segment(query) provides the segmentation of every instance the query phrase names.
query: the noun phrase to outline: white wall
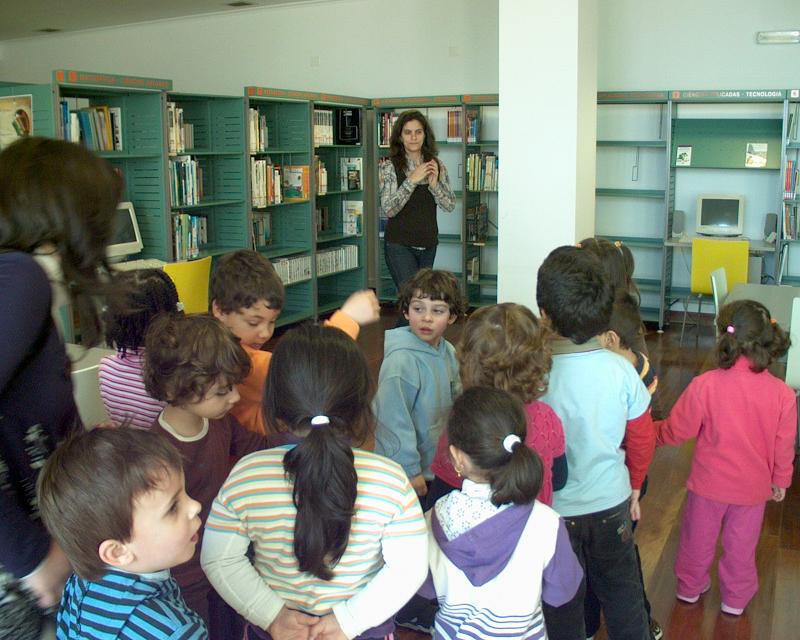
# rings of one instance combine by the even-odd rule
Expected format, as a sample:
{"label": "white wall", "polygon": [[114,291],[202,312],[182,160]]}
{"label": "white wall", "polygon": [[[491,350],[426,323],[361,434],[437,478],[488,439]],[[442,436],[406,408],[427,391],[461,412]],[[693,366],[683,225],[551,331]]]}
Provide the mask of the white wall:
{"label": "white wall", "polygon": [[603,0],[599,4],[598,88],[602,90],[764,88],[788,88],[800,85],[798,66],[800,59],[800,45],[755,45],[756,31],[800,29],[800,0]]}
{"label": "white wall", "polygon": [[246,84],[370,97],[496,92],[498,84],[498,0],[405,0],[401,3],[384,0],[342,0],[256,9],[10,41],[0,44],[0,79],[41,83],[50,81],[52,69],[63,68],[173,79],[175,91],[241,95]]}

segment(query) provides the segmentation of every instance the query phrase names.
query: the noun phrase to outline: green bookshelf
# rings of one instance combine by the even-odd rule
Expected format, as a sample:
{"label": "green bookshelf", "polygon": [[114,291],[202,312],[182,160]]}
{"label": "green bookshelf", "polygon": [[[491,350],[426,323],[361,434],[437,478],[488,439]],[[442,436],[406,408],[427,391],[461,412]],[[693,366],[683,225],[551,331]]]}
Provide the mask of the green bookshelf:
{"label": "green bookshelf", "polygon": [[54,114],[53,105],[53,90],[51,85],[28,84],[9,82],[5,82],[0,85],[0,100],[15,97],[23,98],[21,104],[26,102],[26,98],[30,96],[31,103],[32,135],[52,138],[57,136],[57,125]]}
{"label": "green bookshelf", "polygon": [[[52,73],[56,113],[61,113],[61,102],[65,101],[69,109],[99,106],[120,108],[122,150],[101,152],[125,177],[124,200],[131,201],[135,208],[144,248],[139,257],[172,260],[171,231],[168,199],[163,92],[173,88],[170,80],[126,76],[71,70],[57,70]],[[63,139],[69,138],[60,118],[56,121],[55,134]]]}
{"label": "green bookshelf", "polygon": [[[205,242],[201,243],[196,254],[177,250],[173,239],[173,254],[176,259],[191,259],[219,255],[250,246],[248,230],[247,181],[245,158],[245,130],[244,101],[243,97],[177,93],[169,92],[166,97],[167,103],[168,142],[170,173],[170,205],[172,222],[181,212],[204,220],[207,228]],[[198,188],[202,193],[198,201],[187,203],[177,185],[181,157],[196,165]],[[180,110],[180,118],[176,118],[170,113]]]}

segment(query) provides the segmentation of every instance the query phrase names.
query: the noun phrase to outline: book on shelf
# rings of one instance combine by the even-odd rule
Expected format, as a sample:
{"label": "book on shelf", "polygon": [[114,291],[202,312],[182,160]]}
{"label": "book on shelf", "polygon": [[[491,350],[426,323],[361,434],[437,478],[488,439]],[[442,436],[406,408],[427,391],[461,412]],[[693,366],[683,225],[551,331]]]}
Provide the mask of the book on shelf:
{"label": "book on shelf", "polygon": [[254,212],[252,218],[253,248],[258,248],[272,244],[272,239],[271,214],[268,212]]}
{"label": "book on shelf", "polygon": [[462,131],[462,107],[452,107],[447,109],[447,142],[460,142],[463,140]]}
{"label": "book on shelf", "polygon": [[323,250],[316,253],[317,276],[322,276],[331,275],[339,272],[357,268],[359,266],[358,257],[358,245],[343,245],[339,247]]}
{"label": "book on shelf", "polygon": [[467,260],[467,283],[478,283],[480,278],[480,256],[475,256]]}
{"label": "book on shelf", "polygon": [[282,188],[281,167],[272,164],[271,158],[254,158],[250,157],[251,169],[251,206],[257,208],[263,208],[270,205],[279,204],[283,201]]}
{"label": "book on shelf", "polygon": [[312,278],[311,267],[312,264],[310,255],[305,255],[289,258],[283,258],[272,261],[273,266],[284,285],[289,285],[308,280]]}
{"label": "book on shelf", "polygon": [[310,197],[310,174],[308,165],[285,165],[282,169],[282,195],[285,202],[305,200]]}
{"label": "book on shelf", "polygon": [[329,212],[329,208],[325,206],[320,206],[315,209],[315,225],[318,233],[330,231],[331,228]]}
{"label": "book on shelf", "polygon": [[342,233],[348,235],[361,236],[363,227],[363,201],[357,200],[347,200],[342,202]]}
{"label": "book on shelf", "polygon": [[187,214],[182,211],[172,215],[173,225],[173,246],[176,260],[187,260],[199,257],[201,248],[208,242],[208,222],[207,217]]}
{"label": "book on shelf", "polygon": [[173,206],[188,206],[200,204],[200,200],[203,196],[203,189],[202,180],[203,172],[196,159],[187,155],[171,157],[169,162],[170,174],[170,181]]}
{"label": "book on shelf", "polygon": [[471,153],[467,155],[466,162],[466,178],[467,190],[472,191],[498,191],[498,159],[496,154],[491,152],[484,152],[482,153]]}
{"label": "book on shelf", "polygon": [[109,113],[111,124],[113,143],[113,150],[122,150],[123,146],[122,129],[123,129],[122,120],[122,111],[120,107],[109,107]]}
{"label": "book on shelf", "polygon": [[337,107],[335,111],[336,128],[335,129],[335,143],[341,145],[358,145],[361,141],[361,131],[362,109],[354,107]]}
{"label": "book on shelf", "polygon": [[798,205],[788,202],[784,204],[783,239],[788,240],[794,240],[798,239],[797,231],[797,215]]}
{"label": "book on shelf", "polygon": [[480,111],[479,107],[468,107],[465,112],[467,137],[467,143],[472,144],[477,143],[479,139]]}
{"label": "book on shelf", "polygon": [[344,157],[340,159],[340,190],[345,191],[361,190],[362,186],[363,162],[361,157]]}
{"label": "book on shelf", "polygon": [[314,171],[316,190],[317,195],[323,195],[327,194],[328,187],[327,180],[327,170],[324,163],[319,156],[314,156]]}
{"label": "book on shelf", "polygon": [[796,199],[798,196],[798,170],[796,161],[787,159],[784,180],[784,199]]}
{"label": "book on shelf", "polygon": [[258,109],[248,108],[248,137],[249,153],[253,154],[263,152],[268,148],[268,129],[266,116],[260,113]]}
{"label": "book on shelf", "polygon": [[64,139],[71,142],[81,143],[87,148],[94,151],[122,151],[122,135],[121,108],[104,105],[88,106],[88,99],[66,98],[59,102],[59,113]]}
{"label": "book on shelf", "polygon": [[466,208],[465,216],[466,226],[466,238],[468,242],[483,243],[486,241],[488,234],[488,207],[486,203],[481,203],[476,206]]}
{"label": "book on shelf", "polygon": [[188,149],[194,149],[193,124],[184,122],[184,110],[177,103],[168,101],[167,106],[168,146],[168,150],[169,154],[182,154]]}
{"label": "book on shelf", "polygon": [[383,112],[377,120],[378,134],[378,142],[379,146],[388,147],[390,142],[391,132],[395,122],[399,118],[399,114],[392,112]]}
{"label": "book on shelf", "polygon": [[334,144],[334,114],[333,110],[327,109],[319,109],[315,108],[313,112],[313,140],[314,147],[316,147]]}

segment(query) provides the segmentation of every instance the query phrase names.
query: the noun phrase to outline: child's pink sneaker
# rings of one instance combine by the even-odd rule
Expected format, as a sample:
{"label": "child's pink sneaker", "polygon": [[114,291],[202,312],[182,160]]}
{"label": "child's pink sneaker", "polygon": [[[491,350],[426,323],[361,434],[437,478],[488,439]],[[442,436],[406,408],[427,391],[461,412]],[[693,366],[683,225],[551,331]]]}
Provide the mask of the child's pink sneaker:
{"label": "child's pink sneaker", "polygon": [[700,593],[695,595],[685,595],[680,593],[676,593],[677,599],[690,604],[696,603],[702,595],[709,591],[711,586],[709,582],[704,589],[702,589]]}
{"label": "child's pink sneaker", "polygon": [[723,602],[721,605],[721,611],[726,614],[734,616],[740,616],[744,612],[744,608],[737,608],[727,605]]}

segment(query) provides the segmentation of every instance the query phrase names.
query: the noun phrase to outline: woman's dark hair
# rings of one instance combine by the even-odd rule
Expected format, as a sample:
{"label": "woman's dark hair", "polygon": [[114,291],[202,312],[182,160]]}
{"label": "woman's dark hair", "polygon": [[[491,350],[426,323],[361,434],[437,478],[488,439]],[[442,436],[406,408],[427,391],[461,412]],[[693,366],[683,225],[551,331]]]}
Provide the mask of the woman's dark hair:
{"label": "woman's dark hair", "polygon": [[744,356],[751,362],[751,371],[760,372],[767,368],[773,361],[786,353],[791,343],[789,336],[771,317],[768,309],[761,303],[750,300],[739,300],[723,306],[716,321],[718,334],[717,349],[717,357],[719,368],[730,369],[740,356]]}
{"label": "woman's dark hair", "polygon": [[[475,466],[487,475],[493,492],[492,501],[496,506],[511,503],[520,505],[532,503],[540,490],[543,478],[543,465],[537,453],[525,445],[527,430],[527,418],[522,403],[506,391],[489,387],[478,386],[467,389],[454,402],[448,422],[447,431],[450,444],[467,454]],[[511,445],[512,452],[505,450],[504,441],[510,435],[516,435],[520,441]]]}
{"label": "woman's dark hair", "polygon": [[30,253],[50,249],[59,255],[66,290],[79,317],[83,344],[97,344],[101,334],[100,314],[97,300],[111,293],[112,287],[108,280],[107,246],[112,238],[115,213],[123,188],[122,178],[107,161],[76,144],[38,137],[28,137],[16,142],[0,152],[0,250]]}
{"label": "woman's dark hair", "polygon": [[[293,499],[297,512],[294,530],[294,552],[301,570],[312,574],[323,580],[332,580],[333,570],[346,549],[357,496],[357,478],[352,447],[363,445],[372,430],[373,418],[370,406],[372,388],[365,358],[355,342],[339,329],[308,324],[286,332],[274,350],[265,386],[263,406],[266,423],[276,428],[285,428],[304,439],[284,456],[284,466],[287,476],[293,483]],[[325,416],[312,424],[314,416]]]}
{"label": "woman's dark hair", "polygon": [[143,269],[121,272],[117,279],[118,286],[125,291],[126,295],[110,302],[105,311],[104,316],[106,331],[106,341],[109,346],[117,349],[124,358],[127,351],[137,352],[144,343],[146,331],[153,318],[161,313],[177,313],[178,295],[175,285],[171,278],[161,269]]}
{"label": "woman's dark hair", "polygon": [[615,297],[625,294],[631,294],[639,306],[641,299],[641,295],[633,277],[635,264],[633,255],[629,247],[620,241],[611,241],[607,239],[590,237],[581,241],[578,246],[596,255],[602,263],[609,277],[609,281],[613,288]]}
{"label": "woman's dark hair", "polygon": [[408,110],[401,113],[392,127],[389,144],[389,157],[396,169],[402,173],[408,166],[405,150],[401,136],[403,128],[408,122],[415,120],[421,124],[424,132],[424,139],[421,149],[422,161],[427,162],[436,157],[438,152],[434,134],[426,117],[419,110]]}

